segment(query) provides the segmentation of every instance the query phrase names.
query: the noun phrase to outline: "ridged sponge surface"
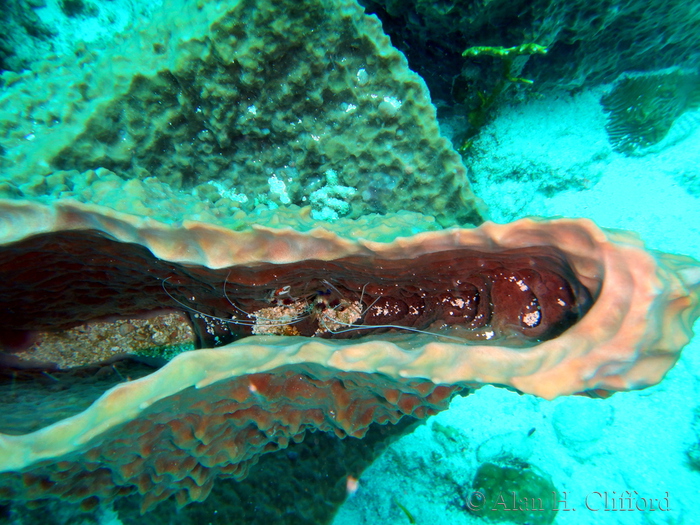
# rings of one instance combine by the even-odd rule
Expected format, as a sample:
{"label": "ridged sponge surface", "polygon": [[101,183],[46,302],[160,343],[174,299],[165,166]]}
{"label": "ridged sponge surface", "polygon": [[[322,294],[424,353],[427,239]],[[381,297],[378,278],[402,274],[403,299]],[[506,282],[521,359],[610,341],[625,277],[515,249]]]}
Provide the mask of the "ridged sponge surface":
{"label": "ridged sponge surface", "polygon": [[[138,416],[95,437],[88,426],[87,433],[75,438],[85,442],[82,454],[68,453],[54,459],[40,462],[24,472],[0,474],[0,500],[32,500],[54,498],[80,503],[86,508],[135,492],[143,495],[142,509],[146,510],[175,493],[179,504],[205,500],[217,477],[245,478],[250,466],[256,463],[260,455],[283,448],[292,440],[302,441],[307,431],[335,432],[338,436],[362,437],[372,423],[396,423],[404,415],[423,417],[446,408],[453,393],[461,389],[456,386],[437,386],[427,381],[394,379],[377,374],[345,373],[314,365],[284,366],[268,373],[252,374],[223,381],[201,388],[192,386],[147,406]],[[99,417],[99,410],[119,411],[120,395],[111,395],[113,399],[91,415]],[[167,386],[167,381],[157,381],[148,388],[154,395]]]}

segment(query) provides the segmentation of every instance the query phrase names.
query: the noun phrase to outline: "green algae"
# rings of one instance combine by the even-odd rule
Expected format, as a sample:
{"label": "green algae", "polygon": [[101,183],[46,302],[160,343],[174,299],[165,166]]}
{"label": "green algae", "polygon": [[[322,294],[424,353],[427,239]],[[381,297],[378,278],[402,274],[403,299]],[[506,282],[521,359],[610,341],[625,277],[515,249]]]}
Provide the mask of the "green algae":
{"label": "green algae", "polygon": [[550,525],[557,515],[557,504],[560,499],[558,491],[547,475],[534,467],[524,463],[518,464],[500,465],[492,463],[483,463],[477,471],[472,484],[472,490],[466,504],[468,510],[477,516],[494,523],[509,522],[525,525]]}

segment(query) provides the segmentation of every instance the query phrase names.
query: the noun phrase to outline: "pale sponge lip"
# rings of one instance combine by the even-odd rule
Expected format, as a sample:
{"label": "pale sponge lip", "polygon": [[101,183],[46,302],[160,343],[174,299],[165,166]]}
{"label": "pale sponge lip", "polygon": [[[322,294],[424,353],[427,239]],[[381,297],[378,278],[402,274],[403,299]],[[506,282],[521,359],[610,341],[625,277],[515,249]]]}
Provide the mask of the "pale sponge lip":
{"label": "pale sponge lip", "polygon": [[642,388],[659,382],[679,357],[680,351],[692,336],[692,323],[700,314],[700,264],[687,257],[650,252],[633,233],[603,230],[585,219],[523,220],[503,225],[488,223],[473,229],[451,229],[398,238],[389,244],[344,238],[321,228],[303,234],[290,229],[255,228],[241,233],[193,221],[173,226],[95,206],[71,202],[57,202],[51,206],[19,201],[0,201],[0,244],[8,244],[39,233],[81,229],[95,229],[123,242],[136,242],[148,248],[158,257],[169,261],[220,268],[236,264],[283,263],[312,259],[329,260],[349,256],[377,256],[387,259],[412,258],[426,253],[464,247],[495,253],[504,250],[542,246],[553,248],[566,260],[596,301],[579,322],[556,338],[526,349],[438,342],[429,336],[404,334],[397,337],[368,337],[354,341],[292,337],[254,336],[220,348],[183,353],[152,375],[111,388],[85,411],[33,433],[20,436],[0,435],[0,472],[24,468],[42,459],[57,457],[77,449],[102,432],[131,419],[155,402],[191,386],[200,388],[220,380],[297,363],[314,363],[338,370],[379,373],[398,378],[425,378],[437,384],[500,384],[546,398],[598,389],[616,391]]}

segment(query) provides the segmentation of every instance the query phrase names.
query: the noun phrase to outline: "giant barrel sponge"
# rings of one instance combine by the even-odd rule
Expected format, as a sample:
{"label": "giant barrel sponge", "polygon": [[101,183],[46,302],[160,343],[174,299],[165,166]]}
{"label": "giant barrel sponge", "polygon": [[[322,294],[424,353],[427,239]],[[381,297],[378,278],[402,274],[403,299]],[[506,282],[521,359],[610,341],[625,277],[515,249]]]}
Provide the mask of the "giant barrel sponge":
{"label": "giant barrel sponge", "polygon": [[[5,399],[6,409],[37,421],[36,431],[26,432],[4,426],[0,439],[0,499],[33,501],[56,497],[90,506],[138,491],[145,510],[175,493],[179,504],[206,498],[216,477],[243,478],[261,455],[303,440],[307,431],[319,430],[361,438],[372,423],[395,423],[405,415],[424,417],[446,408],[453,394],[489,383],[548,398],[575,393],[608,392],[643,388],[661,381],[691,337],[691,326],[699,314],[700,265],[690,258],[648,251],[632,233],[602,230],[587,220],[523,220],[503,225],[488,223],[473,229],[450,229],[419,234],[384,243],[342,237],[319,228],[305,233],[259,227],[239,232],[196,222],[169,225],[71,201],[47,206],[23,201],[1,201],[0,226],[0,325],[18,353],[18,334],[42,329],[59,330],[90,320],[144,315],[153,310],[181,310],[201,325],[199,345],[216,344],[215,327],[228,326],[229,344],[181,353],[158,370],[139,378],[127,377],[73,414],[52,419],[52,412],[66,409],[50,396],[23,406],[21,398]],[[66,402],[75,404],[81,389],[74,389]]]}

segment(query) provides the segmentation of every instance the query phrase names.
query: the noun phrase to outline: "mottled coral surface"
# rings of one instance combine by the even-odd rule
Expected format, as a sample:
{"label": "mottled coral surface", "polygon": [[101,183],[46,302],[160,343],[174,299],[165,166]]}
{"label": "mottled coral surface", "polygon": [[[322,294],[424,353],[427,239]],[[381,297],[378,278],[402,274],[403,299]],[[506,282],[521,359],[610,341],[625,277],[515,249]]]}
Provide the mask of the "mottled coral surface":
{"label": "mottled coral surface", "polygon": [[459,155],[440,133],[429,93],[423,80],[409,69],[404,56],[392,47],[377,18],[366,16],[355,0],[193,2],[165,0],[150,22],[143,20],[133,31],[119,35],[101,50],[97,45],[35,64],[32,72],[5,75],[5,96],[0,98],[0,195],[12,198],[73,198],[172,221],[196,217],[224,225],[237,210],[294,205],[312,207],[319,218],[343,215],[354,218],[367,214],[412,210],[435,216],[441,224],[479,224],[483,219]]}

